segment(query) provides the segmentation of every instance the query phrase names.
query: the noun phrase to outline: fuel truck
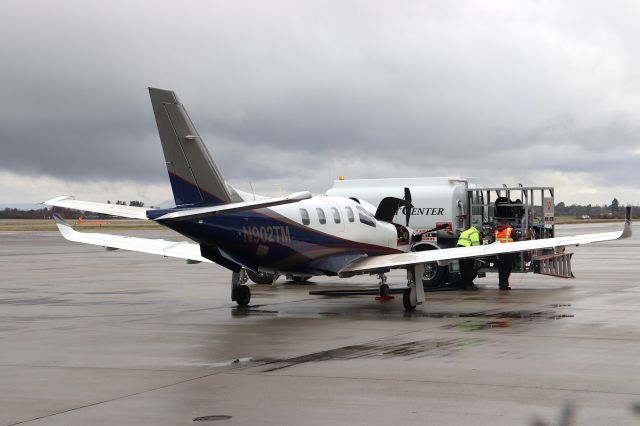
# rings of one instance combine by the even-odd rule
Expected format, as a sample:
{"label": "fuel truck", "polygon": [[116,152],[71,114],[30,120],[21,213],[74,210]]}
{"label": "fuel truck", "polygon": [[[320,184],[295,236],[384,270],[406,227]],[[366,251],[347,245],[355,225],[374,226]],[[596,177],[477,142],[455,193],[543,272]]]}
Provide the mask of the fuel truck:
{"label": "fuel truck", "polygon": [[[414,244],[413,251],[432,250],[455,247],[460,233],[473,224],[483,235],[483,244],[491,244],[493,232],[499,221],[507,220],[522,240],[554,237],[554,189],[550,187],[531,187],[519,186],[482,187],[468,178],[456,177],[431,177],[346,180],[342,176],[325,195],[343,196],[365,201],[376,207],[386,197],[404,198],[410,192],[412,206],[409,216],[409,226],[423,237]],[[565,278],[571,278],[571,253],[557,253],[552,249],[522,252],[514,263],[513,272],[526,273],[533,272]],[[456,260],[446,264],[426,263],[423,279],[425,290],[433,290],[455,288],[459,281],[459,265]],[[497,272],[497,257],[477,259],[475,265],[476,276],[483,277],[489,272]],[[402,223],[407,212],[405,206],[395,214],[394,222]]]}

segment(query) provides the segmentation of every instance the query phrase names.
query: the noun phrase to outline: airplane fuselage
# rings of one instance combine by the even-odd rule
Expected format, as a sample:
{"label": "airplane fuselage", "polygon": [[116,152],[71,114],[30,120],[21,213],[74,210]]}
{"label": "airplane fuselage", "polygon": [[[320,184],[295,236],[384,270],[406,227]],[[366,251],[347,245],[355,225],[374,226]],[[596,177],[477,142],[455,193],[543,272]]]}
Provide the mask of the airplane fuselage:
{"label": "airplane fuselage", "polygon": [[[206,247],[217,247],[223,257],[242,266],[258,271],[286,273],[335,274],[345,265],[360,257],[403,252],[409,247],[398,246],[396,227],[390,223],[379,221],[358,202],[342,197],[321,196],[291,204],[249,211],[216,215],[200,220],[159,222]],[[158,218],[168,210],[156,212]]]}

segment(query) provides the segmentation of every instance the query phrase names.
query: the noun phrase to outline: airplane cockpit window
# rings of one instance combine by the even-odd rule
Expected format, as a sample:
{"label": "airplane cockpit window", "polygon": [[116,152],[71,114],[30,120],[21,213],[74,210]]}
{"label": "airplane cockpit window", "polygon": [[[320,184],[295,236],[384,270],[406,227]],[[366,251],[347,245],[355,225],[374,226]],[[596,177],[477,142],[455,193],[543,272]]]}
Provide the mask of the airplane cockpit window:
{"label": "airplane cockpit window", "polygon": [[374,227],[376,226],[376,224],[374,218],[363,208],[359,206],[356,206],[357,211],[358,211],[360,222],[367,225]]}
{"label": "airplane cockpit window", "polygon": [[341,222],[340,214],[337,208],[333,207],[332,206],[331,210],[333,214],[334,221],[337,225],[338,224]]}
{"label": "airplane cockpit window", "polygon": [[317,213],[320,224],[324,224],[326,223],[326,219],[325,214],[322,208],[316,208]]}
{"label": "airplane cockpit window", "polygon": [[349,222],[354,222],[355,219],[354,216],[353,210],[349,207],[345,207],[346,213],[347,213],[347,217]]}
{"label": "airplane cockpit window", "polygon": [[310,223],[310,221],[309,214],[307,210],[303,208],[300,208],[300,213],[303,225],[309,225]]}

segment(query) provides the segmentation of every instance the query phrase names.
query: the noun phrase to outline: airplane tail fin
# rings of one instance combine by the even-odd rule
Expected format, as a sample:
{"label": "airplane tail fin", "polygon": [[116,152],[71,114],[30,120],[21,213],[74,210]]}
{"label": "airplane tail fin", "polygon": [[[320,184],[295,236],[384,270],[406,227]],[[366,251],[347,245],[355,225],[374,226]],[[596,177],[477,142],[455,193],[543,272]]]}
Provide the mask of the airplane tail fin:
{"label": "airplane tail fin", "polygon": [[228,185],[214,162],[185,109],[173,91],[154,88],[149,88],[150,97],[157,125],[176,205],[198,204],[217,205],[241,201],[235,190]]}

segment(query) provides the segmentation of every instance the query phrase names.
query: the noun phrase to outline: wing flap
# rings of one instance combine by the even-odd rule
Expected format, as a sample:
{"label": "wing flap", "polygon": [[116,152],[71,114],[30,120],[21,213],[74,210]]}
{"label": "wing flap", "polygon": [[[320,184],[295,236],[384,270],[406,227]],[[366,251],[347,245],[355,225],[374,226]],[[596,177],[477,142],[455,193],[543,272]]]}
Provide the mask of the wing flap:
{"label": "wing flap", "polygon": [[54,218],[60,232],[64,238],[70,241],[79,242],[92,245],[102,246],[108,249],[120,249],[178,258],[184,259],[194,262],[206,262],[211,263],[211,261],[201,256],[200,245],[186,241],[178,242],[159,239],[152,239],[97,233],[91,233],[77,232],[71,227],[58,215],[54,213]]}
{"label": "wing flap", "polygon": [[41,204],[57,207],[66,208],[105,214],[135,219],[142,219],[147,220],[147,209],[142,207],[110,204],[85,201],[76,200],[69,196],[61,196],[46,201]]}
{"label": "wing flap", "polygon": [[395,268],[414,264],[440,261],[446,261],[464,258],[481,258],[506,253],[510,253],[549,248],[580,245],[613,240],[630,237],[632,233],[630,220],[627,220],[622,231],[589,234],[536,240],[519,241],[505,244],[497,243],[481,246],[461,247],[436,250],[367,257],[354,262],[340,270],[340,276],[346,276],[378,269]]}

